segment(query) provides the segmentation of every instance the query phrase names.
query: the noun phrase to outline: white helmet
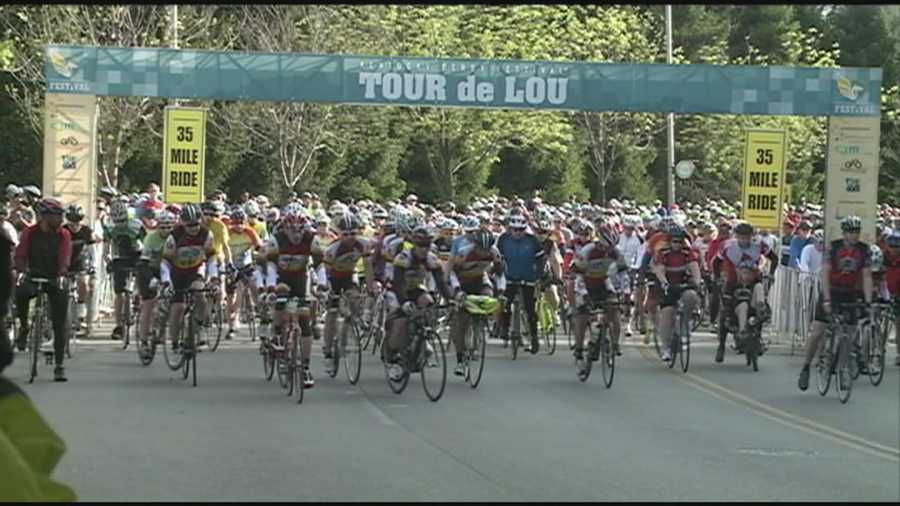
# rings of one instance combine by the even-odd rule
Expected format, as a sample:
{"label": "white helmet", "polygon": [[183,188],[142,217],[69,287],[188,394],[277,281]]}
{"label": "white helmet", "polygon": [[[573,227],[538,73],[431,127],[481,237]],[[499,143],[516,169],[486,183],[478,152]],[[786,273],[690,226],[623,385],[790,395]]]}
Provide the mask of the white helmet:
{"label": "white helmet", "polygon": [[126,205],[124,202],[119,201],[115,201],[112,206],[110,212],[110,216],[111,220],[115,223],[119,223],[124,222],[129,220],[127,203]]}
{"label": "white helmet", "polygon": [[461,224],[464,231],[467,232],[471,232],[480,229],[480,219],[472,215],[468,215],[463,218]]}
{"label": "white helmet", "polygon": [[623,220],[623,225],[626,227],[636,228],[641,225],[641,220],[639,216],[633,215],[626,215]]}
{"label": "white helmet", "polygon": [[873,272],[880,272],[884,270],[884,256],[882,251],[877,245],[873,244],[870,246],[871,268]]}
{"label": "white helmet", "polygon": [[519,215],[510,215],[507,226],[509,229],[520,228],[527,228],[527,223],[523,216]]}

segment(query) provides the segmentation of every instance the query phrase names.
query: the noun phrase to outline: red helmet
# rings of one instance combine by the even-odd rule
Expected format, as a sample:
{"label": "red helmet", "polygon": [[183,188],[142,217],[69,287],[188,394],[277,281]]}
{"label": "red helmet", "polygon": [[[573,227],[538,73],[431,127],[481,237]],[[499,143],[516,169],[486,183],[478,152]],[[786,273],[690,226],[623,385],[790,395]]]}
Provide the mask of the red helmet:
{"label": "red helmet", "polygon": [[44,198],[38,202],[34,209],[41,214],[50,214],[63,215],[65,210],[63,204],[58,199],[52,198]]}

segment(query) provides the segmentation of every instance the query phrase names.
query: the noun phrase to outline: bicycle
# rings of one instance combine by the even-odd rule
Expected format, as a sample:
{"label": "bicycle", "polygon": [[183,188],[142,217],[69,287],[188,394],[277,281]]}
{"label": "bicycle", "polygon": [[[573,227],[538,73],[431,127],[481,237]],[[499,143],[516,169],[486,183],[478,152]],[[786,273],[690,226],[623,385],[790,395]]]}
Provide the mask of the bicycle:
{"label": "bicycle", "polygon": [[[37,373],[37,367],[43,343],[53,342],[52,327],[48,312],[48,301],[46,287],[55,282],[45,278],[26,278],[28,282],[35,284],[38,294],[30,316],[31,326],[28,338],[31,367],[30,371],[29,384],[33,383]],[[51,363],[55,352],[45,352],[46,362]]]}
{"label": "bicycle", "polygon": [[[275,358],[270,339],[267,336],[261,335],[260,338],[259,352],[262,358],[264,370],[264,377],[266,381],[271,381],[274,375],[275,369]],[[259,306],[260,312],[260,325],[264,328],[271,326],[271,307],[273,299],[268,295],[264,295],[261,299]]]}
{"label": "bicycle", "polygon": [[231,275],[229,283],[238,285],[236,295],[239,299],[238,316],[239,322],[247,326],[251,342],[255,342],[257,337],[257,318],[256,309],[249,282],[249,278],[254,272],[255,266],[251,265],[242,269],[234,271]]}
{"label": "bicycle", "polygon": [[183,290],[176,290],[175,293],[185,293],[185,308],[182,317],[182,323],[178,338],[181,358],[180,368],[182,373],[182,379],[186,380],[192,374],[193,387],[197,387],[197,373],[196,358],[199,352],[200,333],[203,326],[200,315],[195,315],[195,295],[206,296],[217,289],[213,288],[188,288]]}
{"label": "bicycle", "polygon": [[[365,295],[344,291],[338,299],[339,311],[337,321],[338,334],[332,341],[331,352],[332,367],[328,374],[334,379],[340,366],[341,358],[343,358],[345,372],[351,385],[356,385],[360,379],[362,356],[362,348],[361,344],[362,334],[360,315],[353,313],[352,308],[360,309],[365,302]],[[348,330],[352,334],[348,342]]]}
{"label": "bicycle", "polygon": [[817,389],[820,395],[825,396],[829,391],[832,374],[837,376],[836,388],[840,402],[844,404],[848,401],[851,393],[853,380],[851,366],[853,360],[851,336],[858,328],[856,323],[851,323],[854,318],[847,313],[856,311],[856,309],[867,308],[867,305],[858,303],[846,303],[844,304],[835,304],[832,310],[830,321],[826,329],[825,341],[824,346],[820,351],[816,366],[817,378]]}
{"label": "bicycle", "polygon": [[371,308],[368,313],[369,319],[364,319],[366,328],[362,350],[368,349],[369,344],[372,344],[371,352],[373,356],[381,345],[384,338],[384,325],[388,312],[388,306],[386,298],[386,291],[382,288],[376,287],[376,291],[374,297]]}
{"label": "bicycle", "polygon": [[[204,295],[207,299],[207,304],[206,317],[203,322],[204,328],[212,330],[215,326],[214,335],[214,339],[210,335],[205,341],[210,352],[215,352],[220,344],[224,331],[225,314],[223,301],[219,300],[218,290],[210,290]],[[213,283],[220,282],[214,279]]]}
{"label": "bicycle", "polygon": [[880,302],[874,305],[873,321],[874,325],[871,332],[868,335],[868,342],[866,358],[866,364],[868,369],[870,382],[877,387],[883,379],[885,371],[886,344],[892,329],[894,314],[900,314],[900,304],[896,303],[896,308],[889,303]]}
{"label": "bicycle", "polygon": [[[672,338],[670,342],[670,352],[671,358],[668,364],[669,369],[673,368],[676,360],[676,354],[679,358],[681,368],[684,373],[688,372],[690,361],[690,344],[691,330],[692,326],[691,321],[694,313],[688,314],[686,307],[681,296],[679,296],[678,303],[675,312],[675,320]],[[687,289],[694,289],[693,285],[687,284],[678,284],[674,286],[680,289],[682,294]],[[671,289],[672,285],[668,287]]]}
{"label": "bicycle", "polygon": [[[437,312],[450,307],[433,305],[429,307],[414,310],[409,314],[407,322],[407,330],[412,336],[407,346],[398,352],[396,359],[403,369],[401,377],[395,381],[390,378],[390,364],[386,359],[384,365],[386,378],[390,389],[396,394],[402,393],[407,387],[411,373],[419,373],[421,377],[426,396],[433,402],[438,401],[443,394],[446,385],[447,369],[445,348],[436,330]],[[427,371],[440,368],[440,372],[435,371],[439,378],[433,378]],[[430,387],[436,387],[433,392]]]}
{"label": "bicycle", "polygon": [[481,295],[466,295],[463,300],[463,308],[471,317],[470,327],[465,337],[465,345],[466,349],[463,355],[463,365],[465,369],[464,380],[474,389],[479,385],[483,374],[486,358],[486,335],[490,324],[490,320],[495,314],[501,303],[497,298]]}
{"label": "bicycle", "polygon": [[274,336],[268,344],[274,367],[277,371],[281,387],[287,389],[287,396],[291,398],[296,390],[298,397],[297,403],[302,404],[304,396],[303,376],[304,372],[303,365],[304,361],[303,350],[301,343],[301,332],[298,320],[302,312],[307,319],[310,314],[310,308],[297,297],[293,297],[288,300],[286,296],[275,299],[277,304],[285,303],[285,310],[288,320],[282,327],[281,335]]}
{"label": "bicycle", "polygon": [[117,322],[121,323],[122,329],[123,350],[127,349],[130,343],[130,337],[134,329],[140,309],[140,299],[134,289],[135,279],[135,267],[123,267],[121,268],[126,274],[125,290],[121,293],[124,299],[120,309],[120,313]]}
{"label": "bicycle", "polygon": [[68,288],[68,305],[66,323],[66,336],[65,353],[67,358],[70,359],[74,357],[77,341],[76,337],[80,329],[77,314],[77,302],[78,298],[77,283],[77,278],[81,273],[71,273],[67,276]]}
{"label": "bicycle", "polygon": [[[510,315],[510,334],[508,340],[504,343],[504,347],[508,346],[511,341],[512,345],[512,360],[516,360],[518,354],[518,350],[522,342],[523,337],[530,337],[530,326],[526,325],[524,336],[521,327],[521,322],[527,318],[527,314],[523,307],[523,302],[522,287],[526,286],[535,287],[535,282],[515,281],[510,281],[507,286],[515,286],[519,287],[512,300],[505,304],[507,310]],[[505,300],[505,297],[500,300]]]}
{"label": "bicycle", "polygon": [[[538,332],[544,341],[545,351],[548,355],[553,355],[556,349],[557,342],[556,331],[556,312],[547,300],[544,290],[544,282],[539,282],[536,288],[536,311],[538,322]],[[561,285],[563,283],[554,281],[549,283],[551,286],[557,284]]]}
{"label": "bicycle", "polygon": [[[600,360],[604,386],[608,389],[612,385],[615,373],[615,361],[616,353],[612,348],[609,336],[610,330],[606,315],[608,308],[621,306],[621,302],[597,301],[592,301],[583,306],[588,310],[589,318],[585,337],[589,339],[588,346],[588,355],[586,359],[583,353],[579,359],[576,353],[575,360],[576,374],[581,382],[585,382],[590,375],[593,362]],[[595,333],[597,339],[591,339]]]}

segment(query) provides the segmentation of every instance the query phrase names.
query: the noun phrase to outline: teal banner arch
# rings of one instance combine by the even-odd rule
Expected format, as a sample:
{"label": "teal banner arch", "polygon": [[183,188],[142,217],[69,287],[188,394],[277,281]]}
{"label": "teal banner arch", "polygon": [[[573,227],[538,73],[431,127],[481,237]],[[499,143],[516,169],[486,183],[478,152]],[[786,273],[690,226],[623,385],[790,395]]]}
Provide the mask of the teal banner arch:
{"label": "teal banner arch", "polygon": [[821,116],[880,116],[880,90],[882,75],[881,68],[814,68],[806,67],[687,65],[458,59],[313,54],[244,52],[50,45],[46,47],[45,75],[48,92],[116,96],[143,96],[164,98],[310,102],[382,105],[688,113]]}

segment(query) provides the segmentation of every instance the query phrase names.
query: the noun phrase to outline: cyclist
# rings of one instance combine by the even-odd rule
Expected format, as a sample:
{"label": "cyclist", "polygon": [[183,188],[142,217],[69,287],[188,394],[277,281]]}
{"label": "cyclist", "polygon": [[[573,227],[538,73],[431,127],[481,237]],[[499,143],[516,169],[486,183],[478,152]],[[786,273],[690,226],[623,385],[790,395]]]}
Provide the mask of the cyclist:
{"label": "cyclist", "polygon": [[115,299],[114,306],[114,313],[117,322],[111,337],[114,341],[121,339],[123,328],[123,323],[120,319],[122,315],[122,305],[131,301],[126,301],[124,295],[129,270],[134,270],[142,249],[142,241],[146,234],[146,231],[139,221],[129,217],[129,209],[123,201],[114,201],[110,212],[112,225],[104,234],[104,240],[111,245],[111,259],[107,257],[107,270],[113,274]]}
{"label": "cyclist", "polygon": [[[617,248],[622,255],[627,269],[623,269],[621,273],[627,276],[625,293],[627,297],[631,298],[631,289],[634,283],[635,275],[640,265],[640,251],[643,240],[637,232],[637,227],[642,223],[638,216],[630,215],[626,215],[623,220],[623,232],[620,236]],[[632,328],[633,321],[636,317],[636,311],[632,314],[625,314],[626,322],[625,337],[631,337],[633,333]],[[631,310],[630,306],[626,306],[626,311]]]}
{"label": "cyclist", "polygon": [[[267,267],[266,287],[269,292],[274,292],[279,296],[275,306],[273,336],[281,335],[285,321],[284,309],[289,298],[299,298],[302,305],[309,305],[308,290],[309,270],[311,262],[315,268],[321,260],[323,252],[318,249],[314,240],[315,234],[308,226],[308,218],[305,211],[298,204],[290,204],[284,208],[280,229],[271,236],[266,248]],[[315,384],[309,368],[309,360],[312,343],[312,330],[310,322],[311,315],[305,311],[299,318],[303,359],[304,388],[313,388]]]}
{"label": "cyclist", "polygon": [[[584,336],[589,324],[589,313],[591,306],[617,302],[617,295],[609,280],[624,264],[623,258],[616,248],[618,236],[612,226],[604,223],[600,217],[596,222],[597,228],[596,240],[585,245],[578,251],[573,260],[570,277],[567,286],[569,300],[574,302],[573,306],[576,313],[574,322],[575,340],[575,360],[583,360]],[[618,307],[611,305],[606,308],[606,317],[611,333],[610,339],[613,344],[613,350],[617,355],[621,355],[619,348],[620,319]],[[599,344],[592,340],[589,344],[590,359],[594,361],[599,359]]]}
{"label": "cyclist", "polygon": [[[186,289],[203,289],[205,277],[216,278],[218,265],[215,259],[216,255],[213,245],[213,234],[201,224],[202,212],[198,205],[188,204],[182,208],[180,219],[181,223],[171,233],[164,244],[160,269],[160,277],[163,285],[171,285],[174,291],[171,301],[169,325],[170,337],[174,350],[182,344],[177,341],[181,330],[182,318],[184,312],[185,294]],[[194,315],[206,315],[206,297],[199,296],[194,299],[196,306]]]}
{"label": "cyclist", "polygon": [[55,199],[47,198],[38,201],[35,207],[40,217],[38,223],[23,230],[15,255],[15,266],[21,280],[16,291],[16,307],[20,324],[20,332],[17,347],[22,352],[25,348],[25,339],[29,332],[28,310],[31,299],[37,296],[37,288],[30,280],[34,278],[48,279],[51,283],[46,286],[53,329],[55,360],[54,380],[58,382],[66,382],[63,363],[66,340],[66,323],[68,307],[67,293],[60,282],[64,280],[68,273],[72,247],[71,234],[62,225],[64,210],[62,203]]}
{"label": "cyclist", "polygon": [[219,200],[215,200],[209,199],[201,207],[203,216],[202,223],[212,234],[213,238],[213,248],[216,254],[215,258],[218,264],[216,271],[218,275],[216,282],[218,286],[216,304],[222,304],[225,292],[225,266],[232,266],[232,254],[229,245],[229,241],[228,228],[222,219],[225,209],[224,203]]}
{"label": "cyclist", "polygon": [[[761,272],[762,261],[767,258],[769,266],[769,276],[773,275],[779,264],[779,259],[777,253],[769,249],[764,242],[755,236],[754,228],[750,223],[740,222],[734,228],[735,238],[726,241],[719,250],[714,262],[714,271],[722,270],[725,280],[722,294],[727,295],[732,305],[723,308],[727,317],[736,316],[740,334],[745,331],[748,314],[746,305],[740,304],[741,310],[733,304],[738,301],[734,294],[738,286],[738,276],[737,269],[742,263],[757,266]],[[716,355],[716,363],[724,360],[726,329],[719,328],[719,345]],[[757,297],[756,284],[762,281],[761,276],[752,278],[752,285],[750,289],[754,294],[754,307],[761,308],[760,304],[764,301],[764,293]],[[758,318],[766,319],[768,315],[757,311]],[[736,342],[743,342],[736,339]]]}
{"label": "cyclist", "polygon": [[[811,326],[804,363],[798,382],[799,389],[804,392],[808,387],[810,365],[821,344],[832,310],[832,303],[856,303],[863,299],[867,304],[872,304],[873,290],[870,251],[869,245],[859,240],[861,229],[861,219],[854,215],[848,215],[841,219],[842,239],[833,240],[824,251],[821,278],[822,287],[815,311],[815,320]],[[850,320],[855,320],[857,315],[853,314]]]}
{"label": "cyclist", "polygon": [[431,276],[441,295],[447,300],[452,300],[452,296],[442,271],[440,262],[435,254],[431,252],[432,238],[427,228],[423,225],[417,225],[410,235],[412,249],[404,249],[397,254],[393,262],[394,267],[391,288],[394,293],[399,306],[388,315],[385,324],[386,333],[391,338],[384,340],[383,349],[389,369],[388,374],[393,381],[399,380],[404,372],[403,367],[397,360],[396,353],[406,348],[410,339],[407,333],[407,316],[413,312],[415,307],[426,307],[434,303],[434,299],[426,287],[427,278]]}
{"label": "cyclist", "polygon": [[[74,204],[67,207],[65,217],[68,222],[64,227],[69,231],[72,239],[72,254],[69,272],[76,275],[77,289],[77,313],[80,329],[86,328],[85,320],[87,315],[86,301],[90,298],[88,277],[93,275],[92,245],[100,241],[89,227],[82,225],[85,215],[83,208],[79,205]],[[92,281],[89,286],[93,288]]]}
{"label": "cyclist", "polygon": [[262,241],[253,227],[247,223],[248,216],[241,206],[236,206],[231,210],[228,237],[228,246],[232,253],[234,277],[229,279],[226,285],[226,293],[228,301],[228,321],[229,329],[225,339],[229,340],[234,337],[237,314],[237,284],[242,277],[250,289],[251,299],[248,303],[257,300],[257,289],[261,284],[261,276],[255,268],[253,254],[262,247]]}
{"label": "cyclist", "polygon": [[732,238],[732,224],[729,220],[721,219],[718,224],[716,237],[710,243],[705,256],[704,261],[711,280],[710,289],[710,297],[709,318],[712,328],[716,328],[718,324],[718,318],[721,301],[721,290],[722,286],[721,274],[719,268],[719,263],[716,259],[725,243],[727,241]]}
{"label": "cyclist", "polygon": [[[156,228],[145,237],[141,256],[138,262],[137,277],[138,288],[141,298],[141,304],[139,326],[139,335],[142,339],[146,339],[150,332],[151,320],[158,292],[157,285],[160,278],[160,267],[164,246],[176,224],[176,217],[170,212],[163,210],[156,220]],[[163,336],[157,335],[154,344],[160,344]]]}
{"label": "cyclist", "polygon": [[[345,292],[354,293],[358,291],[354,278],[355,271],[358,261],[363,260],[367,291],[372,294],[374,286],[374,270],[372,264],[372,246],[370,240],[360,237],[361,221],[356,217],[348,212],[336,219],[337,228],[340,232],[340,237],[328,247],[324,253],[324,260],[318,270],[320,288],[330,287],[332,297],[326,314],[324,347],[325,351],[326,370],[329,374],[333,373],[332,350],[333,341],[338,331],[345,331],[337,328],[339,297]],[[354,315],[358,314],[360,308],[355,304],[349,308]]]}
{"label": "cyclist", "polygon": [[[451,273],[450,278],[451,286],[456,293],[456,300],[460,301],[464,295],[482,295],[491,296],[494,292],[494,286],[491,280],[492,276],[503,273],[503,263],[499,250],[493,246],[494,239],[492,233],[481,230],[474,233],[471,239],[465,243],[458,253],[450,258],[448,266]],[[462,362],[466,350],[465,343],[465,337],[471,323],[471,317],[468,312],[460,308],[451,322],[450,335],[456,350],[457,365],[454,374],[460,376],[464,375],[465,369]]]}
{"label": "cyclist", "polygon": [[659,328],[662,345],[662,360],[667,361],[672,359],[669,349],[674,327],[676,306],[681,302],[685,305],[686,314],[691,315],[700,302],[697,292],[702,285],[698,254],[686,243],[688,235],[682,227],[676,226],[668,231],[668,246],[659,251],[652,260],[651,268],[659,283],[663,296],[660,302]]}
{"label": "cyclist", "polygon": [[885,279],[887,291],[890,296],[894,309],[895,350],[897,354],[895,358],[895,365],[900,367],[900,227],[888,235],[884,241]]}
{"label": "cyclist", "polygon": [[456,236],[457,224],[454,220],[447,218],[442,218],[437,223],[440,235],[434,242],[435,251],[441,261],[445,264],[450,261],[452,245]]}
{"label": "cyclist", "polygon": [[531,354],[539,353],[540,343],[537,332],[537,321],[535,303],[534,285],[543,271],[543,248],[536,236],[527,232],[528,225],[524,217],[517,214],[510,216],[506,232],[501,235],[497,241],[497,247],[505,262],[505,270],[506,286],[505,295],[507,303],[502,316],[501,338],[507,341],[511,317],[510,311],[512,303],[517,293],[521,290],[521,298],[527,317],[531,338]]}

